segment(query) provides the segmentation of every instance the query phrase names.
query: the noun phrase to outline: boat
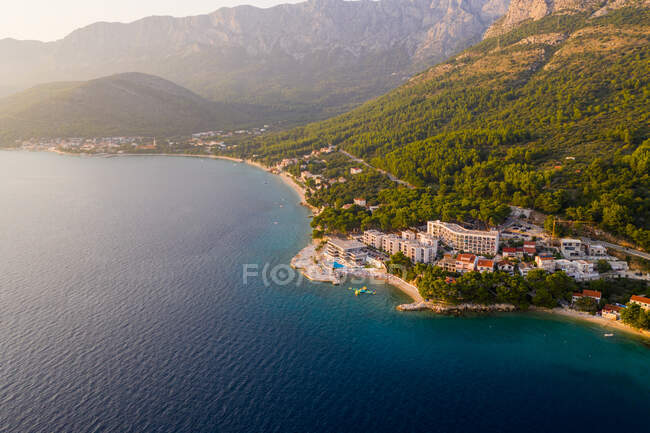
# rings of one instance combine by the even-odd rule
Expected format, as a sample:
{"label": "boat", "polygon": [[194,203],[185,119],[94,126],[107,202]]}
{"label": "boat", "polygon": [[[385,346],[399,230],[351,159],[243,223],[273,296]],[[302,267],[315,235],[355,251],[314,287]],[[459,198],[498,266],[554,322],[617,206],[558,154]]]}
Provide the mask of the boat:
{"label": "boat", "polygon": [[603,335],[606,337],[611,337],[615,335],[612,333],[607,333]]}

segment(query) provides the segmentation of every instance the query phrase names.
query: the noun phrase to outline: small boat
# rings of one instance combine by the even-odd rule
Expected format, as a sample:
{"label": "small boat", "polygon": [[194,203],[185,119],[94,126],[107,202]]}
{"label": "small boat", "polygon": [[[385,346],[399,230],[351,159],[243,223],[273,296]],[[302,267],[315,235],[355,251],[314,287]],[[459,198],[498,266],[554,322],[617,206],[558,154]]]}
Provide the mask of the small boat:
{"label": "small boat", "polygon": [[606,337],[612,337],[615,335],[612,333],[607,333],[603,335]]}

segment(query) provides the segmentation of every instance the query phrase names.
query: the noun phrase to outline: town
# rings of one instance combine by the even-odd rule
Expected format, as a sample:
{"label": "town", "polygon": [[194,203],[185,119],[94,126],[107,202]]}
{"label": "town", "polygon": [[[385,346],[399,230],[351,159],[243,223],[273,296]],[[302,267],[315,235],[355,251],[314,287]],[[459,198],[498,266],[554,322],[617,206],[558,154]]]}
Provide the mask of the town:
{"label": "town", "polygon": [[[539,236],[524,233],[516,234],[510,229],[505,239],[501,230],[481,230],[467,229],[457,224],[431,220],[424,226],[395,233],[386,233],[376,230],[366,230],[362,234],[348,238],[329,237],[324,249],[324,257],[333,274],[338,276],[370,269],[384,269],[390,273],[391,259],[398,255],[407,258],[411,263],[436,266],[452,275],[445,280],[449,284],[454,284],[457,277],[470,272],[487,273],[498,272],[525,277],[533,270],[549,274],[561,272],[577,282],[586,282],[606,278],[623,278],[634,277],[647,280],[647,275],[631,274],[625,261],[609,255],[606,247],[596,242],[590,243],[577,239],[565,238],[555,240],[530,224],[525,225]],[[624,304],[602,304],[602,292],[585,289],[573,293],[570,305],[564,307],[580,309],[579,305],[588,300],[597,306],[602,317],[616,321],[620,319]],[[637,304],[645,311],[650,311],[650,298],[642,295],[633,295],[630,299],[630,304]]]}

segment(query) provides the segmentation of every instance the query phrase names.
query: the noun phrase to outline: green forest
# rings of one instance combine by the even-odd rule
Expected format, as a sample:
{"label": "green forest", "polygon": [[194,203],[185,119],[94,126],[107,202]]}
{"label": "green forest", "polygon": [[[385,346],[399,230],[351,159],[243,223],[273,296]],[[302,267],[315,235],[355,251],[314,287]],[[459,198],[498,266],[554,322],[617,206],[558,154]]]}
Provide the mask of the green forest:
{"label": "green forest", "polygon": [[[315,204],[335,207],[314,222],[327,230],[346,230],[369,227],[399,228],[435,217],[451,220],[479,222],[490,225],[500,222],[507,213],[506,205],[517,205],[573,220],[587,221],[646,250],[650,247],[650,21],[649,8],[625,8],[595,19],[585,14],[551,16],[523,26],[504,36],[488,39],[411,79],[409,83],[344,115],[240,145],[237,154],[256,158],[270,164],[286,157],[299,156],[331,143],[414,185],[417,189],[385,188],[374,178],[370,194],[381,208],[371,215],[339,207],[353,192],[343,187],[312,197]],[[337,216],[342,221],[355,212],[354,223],[337,224]]]}

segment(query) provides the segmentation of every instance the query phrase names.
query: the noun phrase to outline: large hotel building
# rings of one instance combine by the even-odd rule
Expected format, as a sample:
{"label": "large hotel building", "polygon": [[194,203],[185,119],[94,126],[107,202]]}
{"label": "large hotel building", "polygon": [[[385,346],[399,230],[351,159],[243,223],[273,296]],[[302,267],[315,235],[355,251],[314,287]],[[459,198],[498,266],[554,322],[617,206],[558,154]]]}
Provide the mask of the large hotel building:
{"label": "large hotel building", "polygon": [[482,231],[466,229],[456,224],[442,222],[437,220],[427,222],[427,233],[432,236],[439,238],[450,247],[460,251],[478,254],[496,255],[498,253],[499,241],[499,231]]}

